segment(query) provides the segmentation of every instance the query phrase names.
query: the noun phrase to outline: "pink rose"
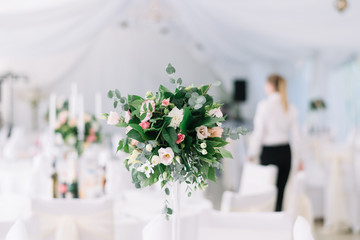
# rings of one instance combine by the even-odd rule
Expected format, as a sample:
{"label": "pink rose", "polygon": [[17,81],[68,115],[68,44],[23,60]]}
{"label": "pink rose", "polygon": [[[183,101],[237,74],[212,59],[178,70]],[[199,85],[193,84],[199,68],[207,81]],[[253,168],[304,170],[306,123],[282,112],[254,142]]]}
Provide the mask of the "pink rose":
{"label": "pink rose", "polygon": [[217,137],[221,138],[224,130],[220,127],[214,127],[210,129],[209,128],[210,136],[211,137]]}
{"label": "pink rose", "polygon": [[205,126],[201,126],[196,128],[195,129],[197,133],[197,138],[201,140],[208,138],[210,135],[210,134],[207,127]]}
{"label": "pink rose", "polygon": [[176,139],[176,144],[178,144],[182,142],[183,142],[184,138],[185,140],[185,135],[180,133],[178,133],[177,140]]}
{"label": "pink rose", "polygon": [[162,102],[162,105],[166,107],[168,106],[170,102],[169,97],[168,99],[164,99]]}
{"label": "pink rose", "polygon": [[96,134],[93,133],[91,134],[88,136],[87,135],[86,142],[91,143],[96,141],[97,139],[97,138]]}
{"label": "pink rose", "polygon": [[144,121],[142,121],[139,125],[141,126],[143,130],[148,129],[150,126],[150,122]]}
{"label": "pink rose", "polygon": [[107,124],[111,125],[115,125],[119,123],[121,119],[118,113],[116,112],[110,111],[109,116],[108,114]]}
{"label": "pink rose", "polygon": [[65,123],[68,117],[68,111],[63,111],[59,113],[58,118],[59,123],[62,125]]}
{"label": "pink rose", "polygon": [[123,120],[127,123],[129,123],[130,119],[131,119],[131,115],[130,111],[126,111],[125,116],[125,120]]}
{"label": "pink rose", "polygon": [[165,165],[170,165],[172,162],[174,157],[174,153],[172,149],[169,147],[165,148],[160,148],[158,151],[160,159],[160,163],[164,164]]}

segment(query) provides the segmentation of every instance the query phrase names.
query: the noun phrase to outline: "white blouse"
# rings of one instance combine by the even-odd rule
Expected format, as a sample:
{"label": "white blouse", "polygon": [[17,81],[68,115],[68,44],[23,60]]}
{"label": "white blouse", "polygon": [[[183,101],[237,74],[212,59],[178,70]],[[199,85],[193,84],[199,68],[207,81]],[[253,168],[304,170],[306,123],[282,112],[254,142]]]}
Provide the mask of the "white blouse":
{"label": "white blouse", "polygon": [[288,110],[285,111],[282,103],[280,93],[272,93],[268,98],[260,102],[257,107],[254,119],[254,130],[251,137],[248,154],[251,158],[259,156],[262,146],[273,146],[286,144],[290,144],[290,136],[294,146],[294,151],[297,153],[301,145],[301,138],[297,120],[298,116],[295,107],[289,104]]}

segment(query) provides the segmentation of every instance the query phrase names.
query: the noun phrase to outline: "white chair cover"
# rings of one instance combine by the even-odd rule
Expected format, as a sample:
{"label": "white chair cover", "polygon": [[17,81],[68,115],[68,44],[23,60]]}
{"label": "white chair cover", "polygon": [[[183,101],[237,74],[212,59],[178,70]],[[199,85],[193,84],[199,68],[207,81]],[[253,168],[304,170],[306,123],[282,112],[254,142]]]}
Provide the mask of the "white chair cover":
{"label": "white chair cover", "polygon": [[221,210],[224,211],[249,211],[253,212],[255,211],[260,212],[269,211],[273,211],[276,199],[277,190],[275,186],[276,175],[277,171],[276,167],[272,166],[261,166],[256,164],[250,163],[245,163],[240,186],[239,193],[236,193],[228,191],[224,192],[222,197]]}
{"label": "white chair cover", "polygon": [[15,222],[9,221],[0,221],[0,240],[5,240],[7,234],[11,228],[14,223]]}
{"label": "white chair cover", "polygon": [[284,206],[285,204],[285,210],[288,211],[295,216],[302,216],[312,224],[314,219],[313,215],[312,206],[310,201],[306,194],[305,188],[306,180],[306,176],[304,171],[296,172],[288,183],[286,200]]}
{"label": "white chair cover", "polygon": [[314,238],[312,234],[311,227],[308,221],[304,218],[300,216],[298,216],[295,222],[293,232],[293,239],[296,240],[314,240]]}
{"label": "white chair cover", "polygon": [[107,199],[88,200],[70,199],[43,200],[37,199],[32,202],[34,214],[39,218],[42,239],[69,240],[97,240],[101,239],[106,240],[114,240],[113,227],[113,204],[111,200]]}
{"label": "white chair cover", "polygon": [[[143,230],[143,236],[142,240],[170,240],[172,231],[172,222],[166,220],[164,215],[159,215],[145,226]],[[198,215],[194,214],[193,215],[181,216],[180,223],[181,230],[180,233],[180,240],[197,240],[198,232]]]}
{"label": "white chair cover", "polygon": [[250,240],[262,240],[266,239],[287,240],[292,239],[293,219],[292,214],[282,213],[225,213],[212,210],[203,213],[199,219],[199,236],[198,240],[216,240],[220,239],[233,240],[243,239]]}
{"label": "white chair cover", "polygon": [[25,224],[21,221],[19,220],[15,222],[15,223],[11,228],[7,234],[5,240],[26,240],[30,239],[28,237],[27,230]]}

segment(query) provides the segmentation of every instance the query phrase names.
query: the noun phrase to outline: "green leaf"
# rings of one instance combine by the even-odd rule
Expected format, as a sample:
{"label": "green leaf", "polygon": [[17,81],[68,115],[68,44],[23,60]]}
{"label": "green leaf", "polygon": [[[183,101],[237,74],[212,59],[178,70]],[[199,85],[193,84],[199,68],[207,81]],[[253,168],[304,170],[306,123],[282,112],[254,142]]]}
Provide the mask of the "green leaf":
{"label": "green leaf", "polygon": [[170,63],[169,63],[166,69],[166,72],[169,74],[174,74],[176,70],[175,69]]}
{"label": "green leaf", "polygon": [[167,208],[167,213],[168,215],[172,215],[173,214],[173,210],[171,208]]}
{"label": "green leaf", "polygon": [[115,109],[116,107],[117,109],[118,101],[114,101],[113,106]]}
{"label": "green leaf", "polygon": [[[148,140],[147,136],[145,134],[143,129],[137,124],[129,124],[129,125],[132,129],[133,130],[137,131],[144,140]],[[143,142],[142,140],[141,142]]]}
{"label": "green leaf", "polygon": [[233,157],[231,153],[232,152],[228,152],[230,151],[223,149],[225,148],[219,148],[219,150],[221,154],[223,157],[224,158],[231,158],[232,160]]}
{"label": "green leaf", "polygon": [[117,89],[116,88],[115,93],[116,96],[119,100],[121,97],[121,95],[119,90]]}
{"label": "green leaf", "polygon": [[204,117],[206,118],[201,118],[197,120],[194,124],[194,127],[197,127],[203,125],[208,127],[212,127],[213,126],[218,122],[222,122],[226,119],[223,117],[219,118],[215,117],[216,118],[208,117]]}
{"label": "green leaf", "polygon": [[209,167],[208,172],[208,179],[214,182],[216,182],[216,177],[215,168],[213,167]]}
{"label": "green leaf", "polygon": [[140,133],[134,129],[133,129],[131,130],[127,133],[127,135],[128,137],[136,140],[140,142],[144,142],[145,141],[142,137]]}
{"label": "green leaf", "polygon": [[187,129],[191,122],[193,118],[192,117],[190,108],[186,107],[184,109],[184,114],[182,122],[181,121],[179,128],[180,126],[180,129],[181,133],[186,134]]}
{"label": "green leaf", "polygon": [[126,103],[126,99],[127,98],[123,97],[119,99],[120,103],[121,104],[125,104]]}
{"label": "green leaf", "polygon": [[109,99],[110,97],[110,99],[113,98],[114,94],[113,96],[113,91],[109,90],[107,95]]}
{"label": "green leaf", "polygon": [[175,129],[171,127],[168,127],[163,129],[161,134],[164,139],[170,146],[175,153],[179,153],[180,151],[176,143],[177,137],[177,133]]}
{"label": "green leaf", "polygon": [[175,79],[173,78],[171,78],[169,79],[170,83],[175,84]]}
{"label": "green leaf", "polygon": [[170,146],[176,144],[177,136],[176,130],[173,127],[169,127],[164,129],[163,128],[162,135],[165,140]]}
{"label": "green leaf", "polygon": [[182,79],[181,78],[177,78],[179,79],[175,82],[179,85],[183,84],[182,83]]}
{"label": "green leaf", "polygon": [[170,193],[170,190],[167,188],[165,188],[165,192],[167,196],[168,195],[169,197]]}

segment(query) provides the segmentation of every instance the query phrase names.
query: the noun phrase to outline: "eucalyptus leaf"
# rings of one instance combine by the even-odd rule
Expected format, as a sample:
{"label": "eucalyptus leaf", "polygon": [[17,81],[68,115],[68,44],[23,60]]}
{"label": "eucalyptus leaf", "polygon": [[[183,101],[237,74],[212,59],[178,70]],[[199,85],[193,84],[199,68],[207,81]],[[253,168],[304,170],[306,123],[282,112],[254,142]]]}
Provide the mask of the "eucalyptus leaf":
{"label": "eucalyptus leaf", "polygon": [[121,98],[121,94],[119,90],[117,89],[116,88],[115,93],[116,96],[119,100]]}
{"label": "eucalyptus leaf", "polygon": [[107,94],[108,98],[113,98],[114,94],[113,95],[113,91],[110,90],[110,92],[109,90]]}
{"label": "eucalyptus leaf", "polygon": [[166,69],[166,72],[169,74],[174,74],[176,70],[175,69],[170,63],[169,63]]}

